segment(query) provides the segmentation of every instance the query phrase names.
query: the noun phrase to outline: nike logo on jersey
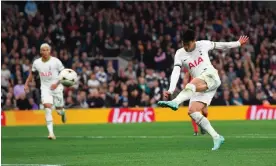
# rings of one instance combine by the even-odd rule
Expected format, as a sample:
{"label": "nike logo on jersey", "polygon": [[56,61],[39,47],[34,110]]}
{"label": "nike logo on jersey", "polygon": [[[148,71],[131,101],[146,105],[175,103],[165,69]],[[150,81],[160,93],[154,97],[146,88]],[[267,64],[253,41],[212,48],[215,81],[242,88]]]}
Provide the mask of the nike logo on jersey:
{"label": "nike logo on jersey", "polygon": [[193,61],[194,62],[189,62],[188,66],[189,66],[190,69],[193,69],[191,68],[198,66],[202,61],[203,63],[203,60],[200,56],[198,59]]}

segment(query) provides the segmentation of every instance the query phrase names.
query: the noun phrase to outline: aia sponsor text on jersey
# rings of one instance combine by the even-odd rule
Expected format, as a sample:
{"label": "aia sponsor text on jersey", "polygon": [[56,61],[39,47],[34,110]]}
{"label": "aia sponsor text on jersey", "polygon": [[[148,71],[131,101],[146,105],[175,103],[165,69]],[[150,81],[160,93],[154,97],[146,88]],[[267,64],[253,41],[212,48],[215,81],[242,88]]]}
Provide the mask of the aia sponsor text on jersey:
{"label": "aia sponsor text on jersey", "polygon": [[40,76],[44,77],[48,77],[52,76],[52,72],[48,71],[50,72],[40,72]]}
{"label": "aia sponsor text on jersey", "polygon": [[198,66],[202,61],[203,63],[203,60],[200,56],[198,59],[193,61],[194,62],[189,62],[188,67],[189,65],[189,69],[193,69],[191,68]]}

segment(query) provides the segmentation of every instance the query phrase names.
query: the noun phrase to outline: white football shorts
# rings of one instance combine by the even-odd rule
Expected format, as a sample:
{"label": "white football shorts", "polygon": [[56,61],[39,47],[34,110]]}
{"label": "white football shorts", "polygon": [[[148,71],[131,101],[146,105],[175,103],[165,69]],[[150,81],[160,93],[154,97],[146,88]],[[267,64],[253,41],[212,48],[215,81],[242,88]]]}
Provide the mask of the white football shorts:
{"label": "white football shorts", "polygon": [[205,81],[208,87],[208,89],[204,92],[197,92],[191,97],[190,102],[191,105],[191,102],[196,101],[202,102],[208,105],[209,106],[216,92],[218,87],[221,85],[221,81],[219,77],[218,73],[215,69],[214,71],[210,70],[212,71],[204,71],[201,75],[196,78],[198,78]]}
{"label": "white football shorts", "polygon": [[56,107],[63,107],[64,105],[63,88],[64,87],[60,88],[62,87],[58,87],[53,91],[48,88],[42,88],[41,91],[41,98],[42,104],[44,104],[48,103],[54,105]]}
{"label": "white football shorts", "polygon": [[189,105],[190,104],[195,101],[204,103],[208,106],[209,106],[217,90],[216,89],[211,91],[205,92],[196,92],[190,99]]}

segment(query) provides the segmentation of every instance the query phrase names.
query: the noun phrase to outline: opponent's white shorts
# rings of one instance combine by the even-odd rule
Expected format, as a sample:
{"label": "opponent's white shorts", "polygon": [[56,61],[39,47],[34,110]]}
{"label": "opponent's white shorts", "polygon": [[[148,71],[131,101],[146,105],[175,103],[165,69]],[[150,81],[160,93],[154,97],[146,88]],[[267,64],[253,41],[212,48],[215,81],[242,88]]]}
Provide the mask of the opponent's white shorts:
{"label": "opponent's white shorts", "polygon": [[221,85],[221,81],[220,79],[217,71],[204,71],[201,75],[196,78],[198,78],[205,81],[208,87],[208,89],[204,92],[196,92],[190,99],[190,105],[191,103],[191,102],[196,101],[202,102],[206,104],[209,106],[216,92],[218,87]]}
{"label": "opponent's white shorts", "polygon": [[63,88],[59,87],[57,88],[53,91],[48,88],[41,88],[41,98],[42,104],[44,104],[48,103],[54,105],[56,107],[63,107],[64,105]]}

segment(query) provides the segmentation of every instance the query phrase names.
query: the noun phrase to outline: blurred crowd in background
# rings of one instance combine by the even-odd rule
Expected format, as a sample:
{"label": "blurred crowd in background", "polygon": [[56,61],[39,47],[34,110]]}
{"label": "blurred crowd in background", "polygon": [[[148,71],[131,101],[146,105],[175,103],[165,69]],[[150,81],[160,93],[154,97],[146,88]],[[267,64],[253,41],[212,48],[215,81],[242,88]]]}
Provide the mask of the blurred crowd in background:
{"label": "blurred crowd in background", "polygon": [[[29,1],[27,2],[2,2],[1,43],[1,99],[2,110],[39,110],[40,102],[39,78],[33,81],[29,92],[24,93],[24,84],[34,59],[38,58],[40,45],[45,42],[51,45],[52,56],[58,57],[63,63],[66,68],[71,68],[79,73],[79,83],[72,88],[66,88],[64,93],[66,108],[134,107],[140,106],[155,107],[157,102],[163,99],[162,92],[168,89],[170,76],[172,70],[174,55],[177,49],[181,47],[181,33],[189,28],[194,29],[197,33],[197,40],[228,41],[237,41],[240,35],[248,35],[251,39],[245,47],[224,51],[214,50],[209,53],[212,63],[219,72],[222,83],[210,105],[227,105],[276,104],[276,12],[262,5],[262,2],[232,2],[228,1],[222,2],[174,2],[170,1],[164,2],[94,2],[37,2]],[[117,57],[119,56],[130,61],[125,69],[115,65],[116,61],[106,59],[106,57]],[[180,81],[175,94],[182,89],[189,79],[187,75],[182,72]]]}

